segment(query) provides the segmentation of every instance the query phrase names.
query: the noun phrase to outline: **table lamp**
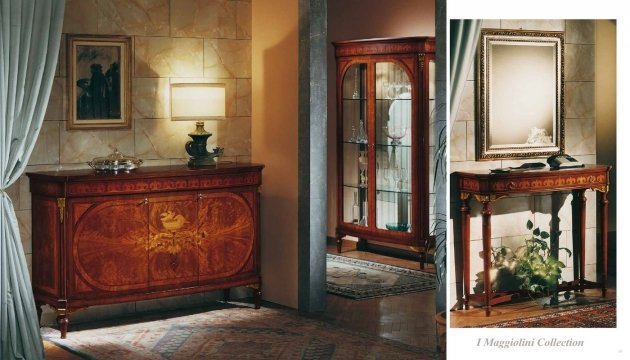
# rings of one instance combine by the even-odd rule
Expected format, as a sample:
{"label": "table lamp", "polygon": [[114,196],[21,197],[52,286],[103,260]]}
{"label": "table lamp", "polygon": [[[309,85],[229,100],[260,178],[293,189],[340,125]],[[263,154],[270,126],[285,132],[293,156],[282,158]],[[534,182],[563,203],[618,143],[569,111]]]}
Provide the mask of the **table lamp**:
{"label": "table lamp", "polygon": [[207,152],[207,140],[212,134],[208,132],[204,129],[204,120],[208,120],[225,119],[225,84],[195,83],[176,83],[171,85],[171,120],[177,121],[184,120],[189,121],[196,120],[196,130],[188,134],[193,140],[186,143],[185,148],[190,157],[188,164],[189,167],[215,166],[217,162],[216,157],[223,155],[223,148],[218,147],[213,149],[213,152]]}

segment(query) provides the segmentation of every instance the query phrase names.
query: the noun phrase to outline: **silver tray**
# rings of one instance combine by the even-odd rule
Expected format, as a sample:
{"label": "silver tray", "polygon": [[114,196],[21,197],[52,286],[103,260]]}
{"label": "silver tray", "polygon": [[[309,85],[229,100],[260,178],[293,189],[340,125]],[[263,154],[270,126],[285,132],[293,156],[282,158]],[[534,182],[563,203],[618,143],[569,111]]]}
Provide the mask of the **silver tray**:
{"label": "silver tray", "polygon": [[119,171],[123,171],[128,172],[137,168],[142,164],[142,160],[134,157],[126,156],[120,153],[116,148],[113,153],[105,157],[97,157],[92,160],[87,162],[88,165],[97,171],[110,172],[116,173]]}

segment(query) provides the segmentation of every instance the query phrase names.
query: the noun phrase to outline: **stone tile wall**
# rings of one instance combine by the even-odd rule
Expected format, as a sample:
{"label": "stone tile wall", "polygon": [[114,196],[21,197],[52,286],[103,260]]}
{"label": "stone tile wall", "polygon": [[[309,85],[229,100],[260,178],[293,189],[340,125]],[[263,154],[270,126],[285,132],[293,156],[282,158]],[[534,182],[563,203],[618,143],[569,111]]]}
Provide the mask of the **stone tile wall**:
{"label": "stone tile wall", "polygon": [[[124,154],[138,157],[144,160],[143,166],[151,166],[185,163],[187,156],[183,146],[190,138],[186,135],[194,129],[194,122],[170,121],[170,82],[226,82],[226,121],[206,121],[205,128],[214,135],[209,140],[208,148],[220,146],[225,148],[225,156],[231,160],[249,161],[251,152],[251,0],[67,0],[58,68],[41,132],[26,171],[88,168],[86,162],[98,156],[109,155],[115,147]],[[128,130],[67,130],[66,50],[65,34],[122,35],[132,36],[132,128]],[[9,189],[20,225],[22,243],[30,271],[31,265],[31,208],[28,178],[24,176]],[[104,314],[118,308],[127,312],[132,305],[106,307]]]}
{"label": "stone tile wall", "polygon": [[[565,31],[565,152],[572,155],[585,163],[596,163],[595,113],[594,88],[595,29],[594,22],[589,20],[484,20],[482,28],[516,29],[550,31]],[[492,229],[492,246],[506,245],[515,248],[522,244],[528,232],[526,228],[527,220],[532,220],[536,226],[548,230],[550,225],[552,196],[547,194],[532,196],[515,196],[499,200],[493,204]],[[475,93],[476,89],[475,68],[472,64],[457,114],[451,130],[450,145],[450,171],[485,170],[500,167],[515,166],[533,159],[519,161],[511,160],[475,161]],[[593,192],[587,191],[587,245],[586,278],[595,281],[596,219],[596,197]],[[474,286],[475,273],[482,271],[482,260],[478,254],[482,250],[481,233],[481,206],[475,200],[471,200],[471,290]],[[561,236],[559,245],[572,248],[571,213],[571,194],[564,192],[557,200],[561,206],[559,211]],[[458,291],[461,291],[461,280],[455,270],[455,261],[450,261],[450,307],[456,304]],[[568,259],[561,253],[561,258],[567,266],[562,276],[566,280],[573,280],[573,257]],[[453,235],[453,215],[459,212],[459,197],[452,193],[450,209],[451,225],[449,229]],[[456,247],[460,248],[459,243],[455,244],[450,236],[450,255]]]}

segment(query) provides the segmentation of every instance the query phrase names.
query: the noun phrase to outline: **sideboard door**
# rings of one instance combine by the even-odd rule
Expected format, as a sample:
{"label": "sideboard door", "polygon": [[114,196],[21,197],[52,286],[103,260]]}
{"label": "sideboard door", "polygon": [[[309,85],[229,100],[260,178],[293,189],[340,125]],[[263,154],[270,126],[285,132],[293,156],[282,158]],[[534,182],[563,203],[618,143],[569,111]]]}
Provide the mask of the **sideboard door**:
{"label": "sideboard door", "polygon": [[229,192],[204,193],[200,195],[199,206],[199,224],[200,254],[199,271],[200,281],[232,276],[238,273],[247,273],[255,271],[256,267],[255,251],[256,245],[254,207],[256,199],[256,191],[239,193]]}
{"label": "sideboard door", "polygon": [[198,285],[198,265],[197,202],[196,194],[189,194],[180,195],[169,195],[152,197],[148,199],[149,209],[149,239],[148,243],[149,255],[149,281],[151,287],[165,288]]}
{"label": "sideboard door", "polygon": [[146,247],[148,236],[147,209],[141,197],[128,197],[113,200],[102,198],[85,198],[69,199],[69,214],[73,232],[69,249],[72,253],[68,260],[74,263],[74,271],[68,272],[73,276],[69,286],[75,290],[68,292],[78,298],[95,298],[106,296],[110,293],[132,293],[146,289],[148,282],[148,264]]}

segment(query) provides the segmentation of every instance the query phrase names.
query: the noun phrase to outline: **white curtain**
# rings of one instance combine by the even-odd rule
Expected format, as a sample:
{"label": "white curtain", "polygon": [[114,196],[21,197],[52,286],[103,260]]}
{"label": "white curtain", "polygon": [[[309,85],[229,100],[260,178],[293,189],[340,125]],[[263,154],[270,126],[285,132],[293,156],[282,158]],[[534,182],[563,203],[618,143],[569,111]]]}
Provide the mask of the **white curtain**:
{"label": "white curtain", "polygon": [[65,0],[1,0],[0,13],[0,359],[43,359],[43,347],[29,274],[20,238],[18,223],[12,201],[5,190],[18,179],[25,169],[41,128],[53,81],[58,59]]}
{"label": "white curtain", "polygon": [[453,123],[456,117],[468,73],[474,60],[481,27],[481,20],[450,20],[450,117],[449,128],[453,129]]}

